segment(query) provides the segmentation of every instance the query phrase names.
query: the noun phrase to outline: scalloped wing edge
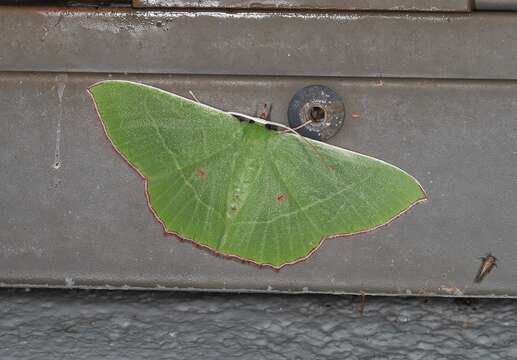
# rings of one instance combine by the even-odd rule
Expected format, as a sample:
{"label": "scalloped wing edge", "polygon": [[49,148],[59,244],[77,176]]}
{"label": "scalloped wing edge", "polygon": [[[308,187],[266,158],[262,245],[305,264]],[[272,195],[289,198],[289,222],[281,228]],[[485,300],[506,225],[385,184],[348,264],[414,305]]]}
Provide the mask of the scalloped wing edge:
{"label": "scalloped wing edge", "polygon": [[[341,151],[366,157],[381,162],[402,172],[414,180],[419,187],[422,193],[422,197],[418,198],[406,208],[401,211],[385,222],[372,228],[350,233],[339,233],[321,237],[317,244],[304,256],[289,262],[278,265],[267,263],[261,263],[235,255],[221,252],[207,245],[201,244],[195,240],[186,237],[177,232],[168,230],[166,226],[152,206],[150,195],[148,189],[148,178],[119,151],[109,135],[96,103],[95,98],[91,90],[94,87],[109,82],[119,82],[142,86],[168,94],[196,104],[217,112],[221,112],[227,114],[237,114],[249,118],[262,124],[268,124],[285,126],[285,125],[238,113],[225,112],[219,109],[189,99],[153,86],[136,82],[124,80],[104,80],[93,84],[86,89],[93,101],[98,120],[102,127],[104,133],[113,150],[142,178],[144,182],[145,194],[147,205],[154,218],[162,227],[164,235],[177,237],[181,241],[190,243],[196,247],[207,251],[213,255],[218,257],[256,266],[259,268],[268,268],[278,272],[284,267],[302,262],[313,256],[326,240],[331,240],[337,238],[351,237],[351,236],[370,233],[391,224],[418,204],[428,200],[427,194],[417,179],[405,171],[383,160],[308,138],[304,138],[318,144]],[[287,136],[297,136],[288,132]]]}

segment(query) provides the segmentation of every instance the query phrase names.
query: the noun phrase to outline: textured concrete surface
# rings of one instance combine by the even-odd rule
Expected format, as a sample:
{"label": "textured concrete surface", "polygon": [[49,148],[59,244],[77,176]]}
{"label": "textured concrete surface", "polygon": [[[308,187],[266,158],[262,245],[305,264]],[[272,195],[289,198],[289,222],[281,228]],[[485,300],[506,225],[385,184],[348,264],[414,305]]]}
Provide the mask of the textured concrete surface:
{"label": "textured concrete surface", "polygon": [[368,297],[362,315],[359,311],[362,298],[332,296],[226,295],[153,292],[34,290],[29,292],[0,289],[0,359],[339,359],[513,359],[517,357],[517,302],[512,300],[459,300],[445,299]]}

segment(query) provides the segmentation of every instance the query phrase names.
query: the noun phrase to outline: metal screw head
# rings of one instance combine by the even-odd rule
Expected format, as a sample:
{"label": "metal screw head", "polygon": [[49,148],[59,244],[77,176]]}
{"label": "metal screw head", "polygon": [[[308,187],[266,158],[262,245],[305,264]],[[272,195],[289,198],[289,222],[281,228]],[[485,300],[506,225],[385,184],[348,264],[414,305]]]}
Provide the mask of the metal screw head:
{"label": "metal screw head", "polygon": [[341,98],[336,92],[327,87],[319,85],[310,85],[298,91],[291,100],[288,109],[288,120],[291,128],[296,128],[309,121],[311,122],[297,130],[301,135],[318,140],[327,140],[336,134],[343,125],[345,117],[345,107]]}

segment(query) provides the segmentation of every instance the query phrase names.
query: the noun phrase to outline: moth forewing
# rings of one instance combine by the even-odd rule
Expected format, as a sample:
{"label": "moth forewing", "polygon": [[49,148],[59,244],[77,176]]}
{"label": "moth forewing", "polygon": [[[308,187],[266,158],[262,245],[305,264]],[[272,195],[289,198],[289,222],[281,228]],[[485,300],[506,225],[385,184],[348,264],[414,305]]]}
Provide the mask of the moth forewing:
{"label": "moth forewing", "polygon": [[480,283],[493,268],[497,266],[497,258],[491,254],[490,253],[485,256],[486,257],[481,258],[482,262],[478,272],[474,280],[475,283]]}

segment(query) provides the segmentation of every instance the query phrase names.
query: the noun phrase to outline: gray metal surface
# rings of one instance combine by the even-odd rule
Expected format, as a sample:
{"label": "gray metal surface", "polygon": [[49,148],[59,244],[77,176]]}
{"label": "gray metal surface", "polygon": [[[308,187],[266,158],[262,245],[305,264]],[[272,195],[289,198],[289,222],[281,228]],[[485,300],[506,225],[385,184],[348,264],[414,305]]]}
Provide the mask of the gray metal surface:
{"label": "gray metal surface", "polygon": [[[496,296],[517,296],[516,242],[517,182],[517,83],[512,81],[454,81],[188,76],[147,76],[2,73],[0,77],[0,108],[2,112],[0,139],[0,200],[0,282],[4,285],[107,287],[136,287],[182,289],[356,293],[363,291],[369,293]],[[369,234],[328,241],[309,260],[276,272],[219,258],[172,237],[165,237],[147,208],[142,181],[112,150],[104,136],[86,89],[93,82],[109,78],[139,80],[186,96],[191,89],[200,100],[223,109],[253,114],[261,103],[272,103],[271,120],[285,123],[289,99],[302,87],[316,83],[331,87],[343,98],[347,112],[344,128],[329,142],[386,160],[414,174],[428,192],[430,201],[415,208],[395,223]],[[499,266],[480,284],[471,283],[480,265],[478,258],[491,251],[499,260]]]}
{"label": "gray metal surface", "polygon": [[502,11],[513,11],[517,10],[517,0],[474,0],[474,8],[477,10],[481,10]]}
{"label": "gray metal surface", "polygon": [[401,360],[414,359],[437,360],[445,359],[460,360],[483,359],[488,360],[513,359],[517,358],[517,303],[509,300],[490,301],[486,300],[470,303],[457,302],[447,299],[367,298],[362,317],[358,311],[360,298],[324,296],[213,295],[138,292],[95,292],[35,291],[26,293],[0,290],[0,357],[4,360],[49,359],[81,360],[85,359],[126,360],[139,359],[265,359],[270,360],[301,359]]}
{"label": "gray metal surface", "polygon": [[273,9],[316,9],[339,10],[371,10],[394,11],[469,11],[471,7],[471,0],[285,0],[281,1],[267,0],[201,0],[133,0],[133,7],[154,8],[248,8]]}
{"label": "gray metal surface", "polygon": [[494,13],[487,14],[359,13],[193,12],[161,12],[157,11],[74,9],[55,10],[37,8],[23,9],[6,7],[0,11],[0,71],[109,72],[289,76],[322,76],[483,79],[517,79],[517,15]]}

